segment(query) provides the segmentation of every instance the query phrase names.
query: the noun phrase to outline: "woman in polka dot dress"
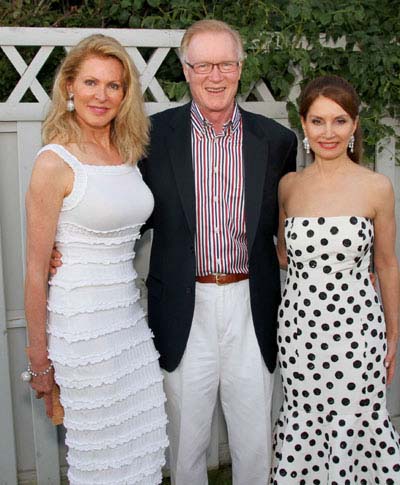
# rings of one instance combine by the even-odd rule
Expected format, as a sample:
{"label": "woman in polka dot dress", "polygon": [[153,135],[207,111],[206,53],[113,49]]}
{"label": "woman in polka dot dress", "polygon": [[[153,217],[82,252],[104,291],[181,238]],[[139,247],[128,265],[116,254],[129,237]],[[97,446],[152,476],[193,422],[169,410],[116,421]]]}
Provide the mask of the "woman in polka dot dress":
{"label": "woman in polka dot dress", "polygon": [[[303,91],[300,107],[306,150],[312,150],[314,162],[301,172],[289,174],[282,179],[279,189],[280,221],[278,252],[282,266],[287,265],[287,278],[280,308],[278,337],[279,361],[284,387],[284,404],[275,430],[273,462],[270,483],[282,485],[339,485],[400,484],[400,441],[386,410],[386,386],[393,379],[398,333],[399,294],[399,274],[395,251],[394,189],[388,179],[359,165],[362,142],[358,116],[359,100],[352,87],[342,78],[327,76],[312,81]],[[374,251],[374,263],[379,279],[383,308],[370,279],[369,274],[372,247]]]}

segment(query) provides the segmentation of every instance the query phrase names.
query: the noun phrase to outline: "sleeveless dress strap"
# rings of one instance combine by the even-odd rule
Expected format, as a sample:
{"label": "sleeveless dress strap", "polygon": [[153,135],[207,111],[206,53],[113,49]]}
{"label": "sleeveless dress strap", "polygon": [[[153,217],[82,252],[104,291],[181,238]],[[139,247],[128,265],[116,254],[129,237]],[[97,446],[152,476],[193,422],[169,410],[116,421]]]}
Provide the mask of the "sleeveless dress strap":
{"label": "sleeveless dress strap", "polygon": [[41,148],[38,155],[45,151],[52,151],[58,155],[72,170],[74,174],[74,184],[71,193],[67,196],[64,199],[61,211],[65,211],[70,210],[77,206],[85,195],[87,184],[87,172],[83,164],[72,154],[61,145],[57,144],[48,144]]}

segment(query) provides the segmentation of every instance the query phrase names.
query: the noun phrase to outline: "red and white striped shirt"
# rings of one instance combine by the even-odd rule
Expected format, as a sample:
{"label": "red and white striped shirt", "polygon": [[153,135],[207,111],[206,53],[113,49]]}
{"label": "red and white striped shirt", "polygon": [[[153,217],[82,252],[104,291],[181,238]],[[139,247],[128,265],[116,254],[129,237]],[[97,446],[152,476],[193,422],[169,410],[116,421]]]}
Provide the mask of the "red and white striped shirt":
{"label": "red and white striped shirt", "polygon": [[248,273],[248,257],[244,205],[244,182],[242,148],[243,131],[241,114],[236,103],[230,121],[224,125],[223,133],[217,135],[212,125],[201,114],[195,102],[192,102],[191,112],[192,134],[192,155],[195,178],[196,206],[196,276],[203,276],[216,273]]}

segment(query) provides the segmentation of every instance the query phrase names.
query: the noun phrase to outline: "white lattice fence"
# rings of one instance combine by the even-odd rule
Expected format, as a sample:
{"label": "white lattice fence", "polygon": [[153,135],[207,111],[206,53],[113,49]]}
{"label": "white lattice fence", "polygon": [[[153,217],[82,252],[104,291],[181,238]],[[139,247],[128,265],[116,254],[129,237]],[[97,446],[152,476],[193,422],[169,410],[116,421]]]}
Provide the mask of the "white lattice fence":
{"label": "white lattice fence", "polygon": [[[184,31],[174,30],[80,29],[3,28],[0,31],[1,49],[21,77],[13,89],[6,102],[0,104],[0,120],[31,121],[43,120],[50,98],[36,77],[56,47],[62,47],[67,51],[80,40],[94,33],[103,33],[114,37],[126,47],[141,75],[142,93],[149,91],[154,101],[146,103],[149,114],[156,112],[187,101],[187,96],[176,103],[169,100],[157,78],[157,72],[171,50],[175,51],[179,45]],[[258,101],[249,103],[249,107],[257,110],[263,108],[257,104],[268,104],[271,110],[270,116],[279,119],[286,119],[285,102],[276,102],[263,81],[257,81],[252,92]],[[18,50],[17,46],[40,46],[33,59],[28,65]],[[29,88],[37,100],[35,104],[20,101]],[[139,48],[150,48],[154,49],[147,61],[143,56]],[[240,99],[241,103],[246,102],[246,96]]]}

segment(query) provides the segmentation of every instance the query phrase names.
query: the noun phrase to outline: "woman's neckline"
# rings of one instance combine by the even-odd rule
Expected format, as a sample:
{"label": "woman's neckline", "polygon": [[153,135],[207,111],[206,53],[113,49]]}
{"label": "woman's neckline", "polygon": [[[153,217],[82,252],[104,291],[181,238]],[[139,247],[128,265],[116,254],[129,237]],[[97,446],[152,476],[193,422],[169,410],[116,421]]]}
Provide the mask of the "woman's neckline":
{"label": "woman's neckline", "polygon": [[355,218],[368,220],[372,220],[372,218],[368,216],[358,215],[354,214],[351,214],[347,215],[342,215],[328,216],[324,215],[310,216],[289,216],[285,218],[285,220],[296,219],[315,219],[317,220],[322,218],[323,219],[332,219],[345,218],[349,219],[353,217]]}
{"label": "woman's neckline", "polygon": [[68,149],[64,146],[60,144],[56,143],[52,144],[61,147],[64,151],[68,153],[68,155],[78,162],[78,163],[86,168],[87,167],[91,168],[100,169],[113,170],[123,168],[130,168],[134,166],[125,162],[120,164],[114,165],[107,165],[91,164],[82,162],[81,160]]}

